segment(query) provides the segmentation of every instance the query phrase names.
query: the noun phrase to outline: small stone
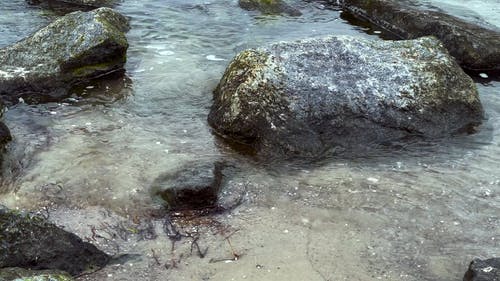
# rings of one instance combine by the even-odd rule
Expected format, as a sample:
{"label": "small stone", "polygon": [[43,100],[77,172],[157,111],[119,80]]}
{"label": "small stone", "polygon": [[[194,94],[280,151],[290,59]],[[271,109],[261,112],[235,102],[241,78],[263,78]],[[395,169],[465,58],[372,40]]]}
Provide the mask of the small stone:
{"label": "small stone", "polygon": [[480,73],[479,75],[480,77],[486,79],[490,77],[485,73]]}

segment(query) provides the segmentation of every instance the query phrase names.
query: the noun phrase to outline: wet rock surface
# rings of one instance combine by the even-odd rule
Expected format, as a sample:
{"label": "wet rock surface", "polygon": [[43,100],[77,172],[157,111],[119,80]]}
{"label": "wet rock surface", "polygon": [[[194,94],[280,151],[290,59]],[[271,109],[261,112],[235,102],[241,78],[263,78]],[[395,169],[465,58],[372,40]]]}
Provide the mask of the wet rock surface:
{"label": "wet rock surface", "polygon": [[128,29],[128,22],[126,18],[109,8],[100,8],[89,12],[75,12],[62,17],[25,39],[13,45],[0,49],[0,93],[6,101],[15,102],[21,97],[27,102],[35,103],[56,100],[68,95],[68,91],[74,86],[104,75],[119,71],[123,71],[128,45],[124,32]]}
{"label": "wet rock surface", "polygon": [[413,137],[438,137],[468,130],[481,123],[483,112],[475,85],[456,63],[439,41],[431,37],[407,41],[373,41],[355,37],[339,36],[293,42],[281,42],[265,48],[244,51],[237,55],[227,68],[218,86],[214,91],[214,101],[207,121],[217,133],[230,140],[249,144],[263,154],[318,155],[328,150],[360,144],[384,143],[392,140]]}
{"label": "wet rock surface", "polygon": [[21,214],[9,210],[0,206],[0,268],[7,267],[19,267],[37,270],[42,269],[54,269],[66,271],[72,275],[76,275],[83,272],[95,270],[101,268],[107,264],[110,259],[108,255],[98,249],[90,243],[83,242],[80,238],[73,234],[65,231],[46,221],[45,219],[38,216]]}
{"label": "wet rock surface", "polygon": [[112,7],[116,5],[118,1],[116,0],[27,0],[28,3],[32,5],[38,5],[42,7],[62,12],[83,11],[89,11],[101,7]]}
{"label": "wet rock surface", "polygon": [[0,149],[7,143],[11,140],[11,136],[10,132],[8,128],[4,123],[0,121]]}
{"label": "wet rock surface", "polygon": [[244,195],[244,187],[240,185],[229,186],[225,184],[226,182],[225,178],[234,171],[224,163],[220,162],[195,162],[173,171],[165,173],[157,178],[152,185],[152,195],[160,198],[169,210],[192,210],[208,208],[220,208],[220,210],[227,210],[237,205]]}
{"label": "wet rock surface", "polygon": [[4,268],[0,270],[0,281],[15,281],[13,280],[20,281],[70,281],[75,280],[66,273],[61,271],[49,270],[29,270],[21,268]]}
{"label": "wet rock surface", "polygon": [[493,258],[484,260],[479,259],[475,259],[470,263],[468,271],[465,274],[463,281],[500,281],[500,258]]}
{"label": "wet rock surface", "polygon": [[257,10],[265,14],[286,14],[292,16],[300,16],[303,14],[299,10],[291,6],[282,0],[239,0],[240,7],[246,10]]}
{"label": "wet rock surface", "polygon": [[[3,158],[2,155],[4,148],[4,147],[12,138],[10,132],[10,131],[6,125],[1,121],[0,122],[0,163],[1,163]],[[0,119],[2,116],[5,108],[3,102],[0,99]]]}
{"label": "wet rock surface", "polygon": [[470,23],[456,17],[437,11],[423,10],[411,5],[406,1],[370,0],[371,1],[357,0],[342,0],[341,3],[343,9],[362,19],[367,20],[377,25],[403,39],[412,39],[424,36],[428,36],[432,35],[441,40],[452,56],[454,56],[462,67],[472,70],[496,71],[500,70],[500,32],[482,27],[473,23]]}
{"label": "wet rock surface", "polygon": [[196,162],[177,170],[166,173],[158,177],[152,185],[152,190],[153,194],[161,197],[169,209],[173,210],[182,209],[197,209],[215,206],[222,181],[222,163],[205,162],[197,163]]}

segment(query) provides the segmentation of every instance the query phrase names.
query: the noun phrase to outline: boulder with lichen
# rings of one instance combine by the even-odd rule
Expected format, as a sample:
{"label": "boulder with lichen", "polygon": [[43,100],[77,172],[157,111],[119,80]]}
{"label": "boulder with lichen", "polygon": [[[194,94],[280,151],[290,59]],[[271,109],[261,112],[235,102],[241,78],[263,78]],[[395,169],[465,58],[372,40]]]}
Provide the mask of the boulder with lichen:
{"label": "boulder with lichen", "polygon": [[108,74],[123,70],[126,59],[126,53],[128,45],[125,33],[128,29],[128,20],[123,16],[110,8],[100,8],[89,12],[77,12],[71,13],[56,20],[27,38],[0,50],[0,93],[6,101],[16,102],[21,97],[27,102],[39,102],[57,100],[67,95],[71,87]]}
{"label": "boulder with lichen", "polygon": [[229,65],[214,92],[213,101],[208,120],[216,133],[233,142],[244,143],[265,154],[312,156],[320,155],[338,149],[352,149],[356,146],[377,145],[410,138],[432,138],[473,131],[482,122],[483,110],[475,84],[463,71],[439,41],[433,37],[402,41],[382,41],[346,36],[335,36],[290,42],[281,42],[262,48],[246,50],[237,55]]}

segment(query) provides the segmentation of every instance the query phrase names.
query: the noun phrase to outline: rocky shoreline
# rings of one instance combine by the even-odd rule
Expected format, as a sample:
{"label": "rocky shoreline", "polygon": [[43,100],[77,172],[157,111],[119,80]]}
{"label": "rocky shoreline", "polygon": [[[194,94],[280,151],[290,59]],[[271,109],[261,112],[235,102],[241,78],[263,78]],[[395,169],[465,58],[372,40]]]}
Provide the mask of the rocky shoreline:
{"label": "rocky shoreline", "polygon": [[[262,158],[278,158],[285,161],[292,158],[320,159],[323,155],[375,144],[389,147],[392,142],[403,142],[416,139],[439,138],[476,133],[484,119],[484,111],[474,82],[462,69],[497,73],[500,69],[500,33],[464,21],[446,14],[419,10],[396,1],[345,1],[332,3],[357,17],[367,20],[405,40],[395,41],[377,41],[347,36],[333,36],[278,43],[242,51],[231,61],[213,94],[213,103],[207,120],[215,133],[229,142],[236,142],[251,147]],[[0,112],[19,102],[32,104],[63,100],[75,87],[82,87],[94,79],[105,79],[108,74],[123,73],[128,45],[125,33],[129,30],[128,19],[111,8],[117,1],[68,1],[27,1],[31,4],[53,9],[71,8],[79,11],[66,14],[27,38],[0,50]],[[113,257],[91,244],[49,222],[42,217],[0,208],[0,280],[28,280],[35,275],[50,280],[67,280],[105,267]],[[170,212],[187,212],[190,216],[203,217],[222,212],[229,212],[240,204],[246,193],[245,186],[228,184],[235,167],[226,168],[224,163],[191,163],[176,171],[168,171],[156,178],[150,189],[151,196],[163,201],[161,211],[155,219],[159,221],[169,218]],[[273,15],[301,16],[301,11],[283,1],[239,0],[239,6],[244,9]],[[499,279],[498,259],[472,261],[463,281],[493,281]],[[0,122],[0,164],[5,149],[12,137],[6,123]],[[181,233],[164,221],[169,240],[188,238],[196,245],[197,238],[188,233]],[[136,235],[136,228],[129,228],[130,235]],[[198,255],[204,254],[198,245]],[[239,257],[233,252],[233,260]]]}

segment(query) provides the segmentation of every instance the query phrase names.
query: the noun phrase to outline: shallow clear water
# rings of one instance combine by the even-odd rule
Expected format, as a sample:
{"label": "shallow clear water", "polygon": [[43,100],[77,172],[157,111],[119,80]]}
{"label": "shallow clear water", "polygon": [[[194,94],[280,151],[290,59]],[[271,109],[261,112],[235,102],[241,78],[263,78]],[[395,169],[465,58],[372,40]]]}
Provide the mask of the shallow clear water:
{"label": "shallow clear water", "polygon": [[[87,280],[139,280],[208,280],[460,280],[470,260],[475,256],[486,257],[497,255],[500,237],[500,133],[500,82],[477,83],[488,118],[478,134],[430,143],[409,144],[398,151],[375,151],[366,157],[346,158],[330,158],[314,164],[280,163],[263,165],[239,153],[212,135],[206,121],[212,92],[231,58],[239,51],[276,41],[335,34],[348,34],[380,39],[366,33],[364,28],[352,26],[340,18],[340,12],[325,8],[321,4],[292,1],[305,14],[297,18],[261,15],[239,9],[236,1],[196,1],[125,0],[116,9],[131,18],[131,26],[126,79],[91,86],[83,90],[85,98],[76,96],[63,102],[32,106],[21,103],[11,107],[3,119],[15,136],[6,156],[1,202],[11,207],[34,209],[48,206],[55,212],[52,219],[83,236],[89,235],[90,226],[142,217],[156,206],[149,196],[149,187],[156,177],[189,161],[225,159],[241,167],[241,171],[231,180],[248,186],[247,202],[230,214],[218,216],[217,220],[238,230],[231,238],[232,247],[243,255],[238,261],[209,263],[209,259],[227,256],[228,246],[224,238],[208,229],[203,241],[211,249],[206,259],[189,256],[189,249],[179,248],[177,255],[186,252],[185,262],[174,270],[156,265],[151,249],[155,249],[162,263],[167,261],[170,245],[164,235],[155,240],[118,239],[122,252],[136,253],[143,257],[133,262],[112,266],[92,276]],[[0,9],[0,47],[13,43],[47,23],[54,15],[26,5],[23,0],[5,2]],[[496,1],[483,1],[491,6],[453,9],[459,16],[467,17],[468,13],[484,15],[484,22],[498,24],[490,12]],[[105,217],[100,208],[104,208],[115,214]],[[156,228],[161,228],[158,222],[152,221]]]}

